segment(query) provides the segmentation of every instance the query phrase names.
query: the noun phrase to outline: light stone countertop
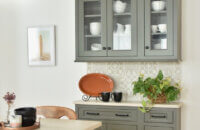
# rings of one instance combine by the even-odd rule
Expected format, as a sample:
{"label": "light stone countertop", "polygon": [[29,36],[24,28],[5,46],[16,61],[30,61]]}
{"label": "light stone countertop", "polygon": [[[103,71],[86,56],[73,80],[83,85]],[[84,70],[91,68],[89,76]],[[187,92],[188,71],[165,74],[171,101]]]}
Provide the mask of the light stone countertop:
{"label": "light stone countertop", "polygon": [[[135,107],[139,107],[143,106],[141,104],[141,102],[122,102],[118,103],[114,102],[105,102],[94,100],[87,101],[77,100],[79,101],[74,101],[74,104],[85,105],[95,105],[110,106],[130,106]],[[153,107],[160,108],[181,108],[182,104],[183,103],[177,102],[172,102],[174,103],[160,104],[154,104]]]}
{"label": "light stone countertop", "polygon": [[89,121],[83,120],[85,121],[81,120],[74,120],[58,119],[42,118],[40,121],[40,128],[36,130],[96,130],[94,129],[98,128],[102,126],[102,123],[99,121]]}

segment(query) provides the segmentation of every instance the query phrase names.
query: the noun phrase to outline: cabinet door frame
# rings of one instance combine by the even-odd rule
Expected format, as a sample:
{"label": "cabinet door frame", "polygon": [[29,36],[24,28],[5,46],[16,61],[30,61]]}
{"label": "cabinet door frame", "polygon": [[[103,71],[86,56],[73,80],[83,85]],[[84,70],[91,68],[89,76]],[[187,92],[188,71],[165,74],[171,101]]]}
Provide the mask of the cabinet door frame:
{"label": "cabinet door frame", "polygon": [[114,14],[113,9],[113,0],[107,0],[107,34],[107,47],[111,47],[111,50],[108,50],[108,57],[116,57],[114,56],[120,57],[124,57],[124,56],[128,57],[137,56],[138,44],[138,9],[137,5],[138,0],[130,0],[131,2],[131,34],[131,50],[112,50],[113,46],[113,18]]}
{"label": "cabinet door frame", "polygon": [[78,35],[78,52],[79,52],[78,56],[81,57],[85,57],[89,56],[91,57],[96,56],[94,57],[103,56],[107,56],[107,50],[94,51],[85,50],[85,44],[87,44],[83,41],[85,41],[84,26],[84,18],[85,20],[84,13],[84,2],[94,2],[98,1],[102,4],[100,5],[101,7],[101,41],[102,47],[106,47],[107,43],[106,42],[107,37],[106,28],[106,0],[77,0],[78,2],[78,6],[79,6],[76,11],[78,12],[78,23],[75,24],[78,24],[78,31],[76,31],[76,35]]}
{"label": "cabinet door frame", "polygon": [[[173,21],[174,23],[174,13],[173,15],[174,9],[174,5],[173,0],[166,0],[166,5],[167,11],[166,9],[167,21],[167,49],[165,50],[157,50],[151,49],[151,36],[152,38],[151,29],[151,17],[152,13],[151,8],[151,0],[145,0],[145,49],[145,57],[152,56],[173,56],[174,54],[174,32],[173,30],[174,26]],[[155,15],[157,15],[156,13]],[[147,47],[149,48],[146,48]]]}

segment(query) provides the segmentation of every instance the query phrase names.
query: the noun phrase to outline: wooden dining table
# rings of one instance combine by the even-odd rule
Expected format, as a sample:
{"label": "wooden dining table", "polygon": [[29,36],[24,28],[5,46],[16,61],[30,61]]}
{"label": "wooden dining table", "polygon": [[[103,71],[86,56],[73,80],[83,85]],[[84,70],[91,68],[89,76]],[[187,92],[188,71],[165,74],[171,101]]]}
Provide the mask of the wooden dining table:
{"label": "wooden dining table", "polygon": [[36,129],[39,130],[94,130],[101,127],[102,126],[102,122],[98,121],[94,121],[78,120],[73,120],[59,119],[55,119],[45,118],[40,120],[40,128]]}

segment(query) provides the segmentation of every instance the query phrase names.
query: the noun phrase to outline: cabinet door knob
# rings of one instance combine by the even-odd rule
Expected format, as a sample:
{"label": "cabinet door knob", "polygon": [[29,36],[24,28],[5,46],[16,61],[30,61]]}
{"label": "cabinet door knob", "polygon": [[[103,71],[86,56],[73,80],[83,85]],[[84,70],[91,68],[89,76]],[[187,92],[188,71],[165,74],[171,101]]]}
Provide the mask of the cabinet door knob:
{"label": "cabinet door knob", "polygon": [[102,50],[106,50],[106,47],[102,47]]}
{"label": "cabinet door knob", "polygon": [[106,48],[109,50],[111,50],[111,47]]}
{"label": "cabinet door knob", "polygon": [[146,46],[145,49],[149,49],[149,46]]}

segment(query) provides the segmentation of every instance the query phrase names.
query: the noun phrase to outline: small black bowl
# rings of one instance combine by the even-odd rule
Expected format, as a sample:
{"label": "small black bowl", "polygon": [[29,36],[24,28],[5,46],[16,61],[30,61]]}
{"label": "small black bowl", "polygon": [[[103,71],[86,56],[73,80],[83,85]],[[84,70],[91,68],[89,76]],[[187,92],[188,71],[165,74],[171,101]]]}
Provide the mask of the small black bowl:
{"label": "small black bowl", "polygon": [[31,107],[23,107],[25,108],[21,108],[15,109],[15,114],[18,115],[22,115],[22,126],[25,127],[34,125],[34,124],[36,120],[36,109]]}

